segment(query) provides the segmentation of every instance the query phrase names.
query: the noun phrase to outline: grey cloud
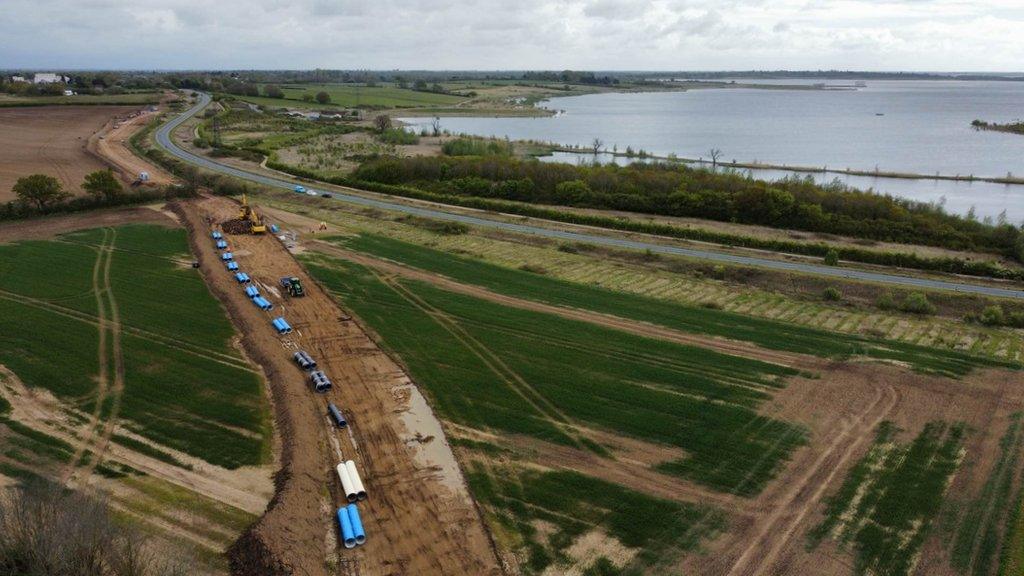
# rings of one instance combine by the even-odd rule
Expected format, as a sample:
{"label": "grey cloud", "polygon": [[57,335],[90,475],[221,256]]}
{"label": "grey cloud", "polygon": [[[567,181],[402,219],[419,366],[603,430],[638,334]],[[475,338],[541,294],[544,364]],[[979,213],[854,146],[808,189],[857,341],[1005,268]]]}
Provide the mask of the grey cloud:
{"label": "grey cloud", "polygon": [[4,16],[0,21],[0,67],[165,67],[188,68],[232,67],[449,68],[644,68],[852,67],[870,69],[995,69],[1020,66],[1024,52],[1024,7],[1019,0],[644,0],[379,0],[72,0],[3,0]]}

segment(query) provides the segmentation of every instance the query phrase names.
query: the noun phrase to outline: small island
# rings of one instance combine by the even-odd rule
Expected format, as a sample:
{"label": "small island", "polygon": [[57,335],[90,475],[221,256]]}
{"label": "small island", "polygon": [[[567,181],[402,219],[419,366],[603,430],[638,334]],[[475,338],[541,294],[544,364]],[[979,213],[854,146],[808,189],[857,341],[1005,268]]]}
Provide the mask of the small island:
{"label": "small island", "polygon": [[1008,123],[992,123],[977,119],[970,124],[977,130],[983,130],[1003,132],[1024,135],[1024,121],[1020,120]]}

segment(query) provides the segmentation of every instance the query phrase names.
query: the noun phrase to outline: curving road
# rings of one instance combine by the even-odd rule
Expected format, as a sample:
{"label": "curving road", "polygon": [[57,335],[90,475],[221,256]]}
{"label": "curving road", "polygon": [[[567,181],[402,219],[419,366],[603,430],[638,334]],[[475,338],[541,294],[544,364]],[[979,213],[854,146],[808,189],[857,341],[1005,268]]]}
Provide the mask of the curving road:
{"label": "curving road", "polygon": [[[682,247],[590,234],[583,232],[571,232],[493,220],[484,217],[445,212],[439,208],[425,208],[332,191],[332,197],[339,201],[435,219],[459,222],[475,226],[489,227],[561,240],[594,244],[618,248],[635,249],[731,264],[760,267],[784,271],[813,274],[822,276],[878,283],[907,288],[937,289],[963,293],[1024,300],[1024,290],[921,278],[814,264],[803,262],[793,262],[724,253],[708,250]],[[236,177],[270,187],[292,190],[297,181],[257,174],[222,164],[186,151],[174,144],[170,136],[174,129],[204,108],[211,101],[208,94],[200,93],[197,104],[162,126],[155,132],[158,145],[170,154],[184,161],[208,170]]]}

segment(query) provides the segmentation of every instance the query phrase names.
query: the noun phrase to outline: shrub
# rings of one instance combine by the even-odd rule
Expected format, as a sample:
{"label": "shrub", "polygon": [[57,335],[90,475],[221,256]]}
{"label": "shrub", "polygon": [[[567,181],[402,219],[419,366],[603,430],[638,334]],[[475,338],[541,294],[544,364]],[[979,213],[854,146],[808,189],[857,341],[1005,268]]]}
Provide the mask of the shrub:
{"label": "shrub", "polygon": [[880,310],[888,311],[895,310],[899,307],[898,306],[895,296],[892,291],[886,291],[877,298],[876,305]]}
{"label": "shrub", "polygon": [[448,156],[509,156],[512,152],[512,147],[511,143],[498,141],[493,139],[469,138],[458,138],[458,139],[447,141],[442,146],[442,153]]}
{"label": "shrub", "polygon": [[936,310],[934,305],[930,302],[925,294],[918,292],[914,292],[907,295],[899,307],[902,311],[915,314],[926,315],[934,314]]}
{"label": "shrub", "polygon": [[559,244],[557,249],[561,252],[572,254],[576,254],[579,253],[579,249],[575,246],[571,244],[564,243]]}
{"label": "shrub", "polygon": [[320,104],[326,104],[330,102],[331,98],[329,94],[324,91],[319,91],[315,97],[316,101]]}
{"label": "shrub", "polygon": [[1007,325],[1017,328],[1024,328],[1024,311],[1016,311],[1010,312],[1007,316]]}
{"label": "shrub", "polygon": [[839,255],[838,251],[833,248],[827,251],[824,257],[824,263],[829,266],[837,266],[839,262]]}
{"label": "shrub", "polygon": [[419,143],[419,136],[414,133],[401,128],[387,128],[377,136],[381,141],[388,144],[399,145],[411,145]]}
{"label": "shrub", "polygon": [[827,301],[839,301],[842,299],[842,295],[839,289],[833,286],[829,286],[824,289],[823,294],[823,298]]}
{"label": "shrub", "polygon": [[1000,326],[1006,324],[1006,318],[1002,307],[998,305],[991,305],[984,308],[979,318],[980,322],[983,324],[991,326]]}

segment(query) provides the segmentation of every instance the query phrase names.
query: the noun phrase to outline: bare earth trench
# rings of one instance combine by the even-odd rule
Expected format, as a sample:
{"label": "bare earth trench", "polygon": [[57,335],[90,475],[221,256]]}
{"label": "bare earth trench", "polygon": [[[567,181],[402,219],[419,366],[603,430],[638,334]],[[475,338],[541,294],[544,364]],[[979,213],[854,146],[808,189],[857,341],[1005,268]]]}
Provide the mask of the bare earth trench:
{"label": "bare earth trench", "polygon": [[[225,198],[211,198],[180,203],[174,208],[190,231],[190,240],[212,292],[224,304],[240,333],[247,353],[262,365],[268,376],[281,448],[275,495],[263,517],[228,552],[236,574],[294,574],[313,575],[356,573],[367,575],[430,574],[500,574],[494,551],[448,447],[431,446],[425,455],[415,438],[434,435],[440,424],[420,406],[414,418],[407,414],[415,391],[406,373],[369,338],[306,274],[275,236],[228,236],[229,244],[240,266],[276,305],[271,314],[253,307],[238,284],[224,268],[209,236],[208,217],[217,222],[234,217],[238,206]],[[334,468],[343,459],[355,459],[370,496],[360,507],[368,539],[367,544],[355,550],[339,550],[334,510],[344,502]],[[301,371],[291,362],[292,351],[301,348],[312,354],[336,386],[326,395],[313,394]],[[283,299],[274,294],[279,277],[300,276],[307,290],[305,298]],[[328,400],[343,408],[350,421],[349,431],[338,431],[329,422],[326,407]],[[269,320],[282,314],[296,331],[291,336],[278,337]]]}

